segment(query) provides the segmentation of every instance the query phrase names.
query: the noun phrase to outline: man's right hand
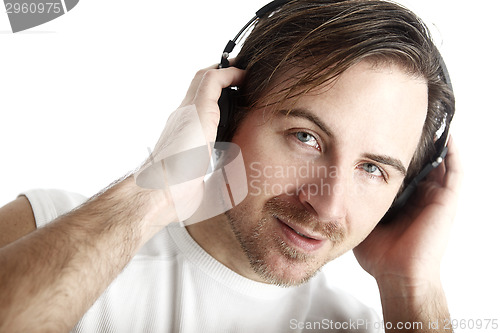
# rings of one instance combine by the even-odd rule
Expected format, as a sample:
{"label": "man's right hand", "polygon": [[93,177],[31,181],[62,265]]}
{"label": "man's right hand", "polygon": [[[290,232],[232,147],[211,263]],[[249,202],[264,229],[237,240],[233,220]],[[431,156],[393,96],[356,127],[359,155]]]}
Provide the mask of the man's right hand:
{"label": "man's right hand", "polygon": [[[10,235],[0,249],[0,332],[68,332],[123,269],[139,249],[164,226],[179,219],[171,199],[166,191],[138,187],[132,177],[127,177],[111,186],[71,212],[57,218],[45,227],[29,232],[33,227],[33,217],[29,209],[29,204],[24,198],[18,199],[16,204],[0,209],[0,233],[6,233]],[[218,100],[223,87],[240,84],[244,76],[244,71],[234,68],[217,70],[212,67],[198,72],[193,80],[181,107],[195,106],[206,143],[215,140],[219,117]],[[157,147],[163,147],[163,140],[169,140],[169,135],[175,135],[175,142],[190,141],[189,131],[171,132],[166,131],[158,143]],[[28,226],[28,231],[17,233],[8,231],[20,225]],[[185,128],[180,124],[173,124],[173,128]],[[25,224],[18,221],[23,218],[27,219]],[[13,240],[27,233],[24,237]]]}

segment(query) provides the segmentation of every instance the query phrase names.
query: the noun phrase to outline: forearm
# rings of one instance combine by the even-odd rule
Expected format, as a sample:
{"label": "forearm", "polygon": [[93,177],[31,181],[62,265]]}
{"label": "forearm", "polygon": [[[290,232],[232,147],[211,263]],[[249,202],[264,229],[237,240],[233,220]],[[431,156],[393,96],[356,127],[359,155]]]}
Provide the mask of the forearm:
{"label": "forearm", "polygon": [[386,332],[445,332],[450,333],[452,329],[445,329],[445,325],[450,318],[445,295],[439,279],[420,281],[410,281],[397,278],[387,278],[378,282],[383,310],[384,320],[386,324]]}
{"label": "forearm", "polygon": [[157,232],[162,226],[176,219],[174,210],[170,208],[163,192],[144,190],[136,186],[132,178],[128,178],[89,201],[78,209],[57,219],[48,225],[5,247],[0,250],[0,332],[37,332],[41,331],[60,332],[69,331],[130,260],[139,248]]}

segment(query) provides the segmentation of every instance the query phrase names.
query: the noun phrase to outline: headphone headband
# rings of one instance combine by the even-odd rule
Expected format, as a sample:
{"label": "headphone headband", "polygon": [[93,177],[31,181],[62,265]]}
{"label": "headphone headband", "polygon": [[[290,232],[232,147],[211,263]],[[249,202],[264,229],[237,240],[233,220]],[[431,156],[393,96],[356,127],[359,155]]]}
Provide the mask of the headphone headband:
{"label": "headphone headband", "polygon": [[274,11],[281,6],[286,3],[292,0],[274,0],[261,8],[257,11],[254,17],[243,26],[243,27],[236,35],[232,40],[229,40],[225,47],[221,57],[221,60],[219,64],[219,68],[225,68],[229,67],[229,60],[228,62],[229,55],[234,49],[237,43],[238,38],[258,19],[263,17],[265,15]]}

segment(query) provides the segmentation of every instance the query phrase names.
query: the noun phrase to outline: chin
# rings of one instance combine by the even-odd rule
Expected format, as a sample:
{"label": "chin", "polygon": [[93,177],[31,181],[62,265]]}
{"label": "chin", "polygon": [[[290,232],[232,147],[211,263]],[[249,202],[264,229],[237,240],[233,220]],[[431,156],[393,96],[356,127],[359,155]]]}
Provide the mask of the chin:
{"label": "chin", "polygon": [[283,287],[288,287],[297,286],[307,282],[314,276],[315,276],[321,267],[313,267],[307,263],[292,263],[288,260],[281,260],[284,258],[270,258],[268,261],[255,263],[251,263],[254,270],[266,283],[277,285]]}
{"label": "chin", "polygon": [[280,286],[285,287],[297,286],[307,282],[320,270],[322,266],[331,260],[329,257],[319,254],[315,254],[305,253],[292,247],[283,241],[277,234],[273,237],[254,239],[242,246],[253,269],[259,276],[263,282]]}

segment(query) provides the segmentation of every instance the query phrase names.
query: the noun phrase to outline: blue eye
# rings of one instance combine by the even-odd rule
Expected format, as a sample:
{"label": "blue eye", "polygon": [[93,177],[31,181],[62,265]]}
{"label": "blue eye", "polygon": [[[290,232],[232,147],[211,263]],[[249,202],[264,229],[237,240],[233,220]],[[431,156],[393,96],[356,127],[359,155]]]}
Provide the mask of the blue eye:
{"label": "blue eye", "polygon": [[361,166],[363,170],[370,174],[371,176],[378,177],[383,177],[383,175],[379,167],[374,164],[370,163],[363,163]]}
{"label": "blue eye", "polygon": [[318,148],[319,150],[319,145],[315,137],[312,135],[306,132],[296,132],[295,135],[299,141],[300,141],[305,144],[315,148]]}

